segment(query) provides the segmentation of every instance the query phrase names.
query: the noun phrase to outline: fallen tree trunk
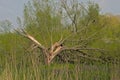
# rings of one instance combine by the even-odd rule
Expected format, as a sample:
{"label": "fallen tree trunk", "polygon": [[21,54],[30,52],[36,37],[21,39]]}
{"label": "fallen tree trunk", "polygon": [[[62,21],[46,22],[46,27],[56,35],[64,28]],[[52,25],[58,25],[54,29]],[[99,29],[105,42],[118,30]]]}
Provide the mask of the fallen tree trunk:
{"label": "fallen tree trunk", "polygon": [[[44,60],[47,65],[49,65],[55,57],[63,51],[67,50],[71,50],[80,52],[84,50],[90,50],[103,52],[105,50],[102,49],[88,48],[72,47],[73,48],[65,47],[67,46],[63,45],[64,41],[68,38],[63,39],[61,38],[57,43],[56,41],[53,45],[52,44],[50,48],[48,48],[44,47],[41,43],[32,36],[26,32],[26,31],[22,29],[21,31],[16,30],[19,34],[25,37],[30,40],[35,44],[32,45],[32,49],[30,50],[33,50],[37,48],[41,49],[43,53],[43,54],[45,57],[45,59]],[[78,55],[81,56],[85,58],[93,59],[94,58],[90,58],[83,55]],[[94,59],[97,60],[99,59]]]}

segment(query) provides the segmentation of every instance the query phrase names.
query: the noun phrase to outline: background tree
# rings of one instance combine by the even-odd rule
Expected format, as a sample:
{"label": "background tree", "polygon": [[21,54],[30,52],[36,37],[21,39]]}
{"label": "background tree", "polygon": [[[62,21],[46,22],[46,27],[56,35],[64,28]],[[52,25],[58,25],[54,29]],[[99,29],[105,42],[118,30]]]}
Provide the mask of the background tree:
{"label": "background tree", "polygon": [[[55,56],[59,56],[60,60],[63,56],[62,56],[58,54],[62,52],[60,51],[66,51],[66,50],[70,51],[74,51],[67,54],[72,54],[72,56],[66,61],[72,61],[74,62],[75,56],[78,57],[82,57],[95,60],[101,60],[94,57],[89,58],[88,53],[91,53],[88,51],[97,51],[99,52],[104,50],[100,49],[97,49],[91,48],[87,45],[89,40],[90,37],[91,39],[91,35],[93,36],[97,34],[98,33],[94,33],[94,30],[90,35],[89,31],[93,31],[89,29],[92,27],[93,28],[97,28],[94,23],[89,24],[91,25],[84,25],[86,27],[81,27],[85,29],[83,30],[77,26],[77,25],[82,23],[77,23],[85,19],[91,19],[92,22],[96,19],[97,20],[99,16],[99,9],[97,5],[91,3],[88,7],[90,8],[86,9],[82,4],[77,4],[77,1],[72,0],[75,3],[71,4],[73,6],[68,7],[67,4],[70,1],[62,1],[61,4],[63,4],[60,9],[63,8],[62,12],[64,13],[59,13],[59,10],[54,12],[51,11],[55,8],[49,3],[51,2],[47,1],[42,1],[42,3],[39,3],[39,1],[33,1],[33,4],[29,3],[25,6],[24,13],[24,23],[25,29],[18,32],[25,37],[26,37],[32,41],[32,49],[35,48],[40,48],[45,57],[46,61],[47,64],[51,63]],[[62,14],[63,15],[66,14],[71,21],[73,23],[69,23],[73,28],[74,32],[71,32],[68,28],[69,25],[61,23],[61,21],[65,20],[65,17],[62,18]],[[83,9],[86,15],[85,15],[81,17],[81,16]],[[84,35],[84,31],[87,31],[86,33]],[[95,15],[94,17],[92,13],[96,14]],[[73,56],[73,52],[77,54],[75,54]],[[73,61],[72,58],[71,57],[73,57]],[[42,4],[42,9],[41,7]],[[70,9],[72,10],[67,10]],[[93,12],[95,11],[96,13]],[[52,15],[55,14],[57,15]],[[88,16],[89,18],[86,17]],[[66,25],[65,27],[64,24]],[[101,27],[100,25],[100,27],[99,30]],[[88,31],[86,30],[90,30]],[[79,17],[76,17],[77,16]],[[104,28],[104,25],[103,26]],[[30,35],[31,34],[33,35]],[[41,37],[38,37],[39,36]]]}
{"label": "background tree", "polygon": [[[26,6],[25,4],[24,15],[24,19],[23,24],[20,19],[18,19],[19,25],[22,30],[20,30],[20,34],[22,32],[25,37],[26,33],[33,37],[38,42],[37,46],[34,41],[29,40],[17,35],[13,32],[14,33],[5,33],[1,35],[0,43],[0,47],[1,53],[8,53],[10,55],[14,53],[15,54],[19,55],[18,57],[23,56],[23,55],[27,56],[31,55],[28,53],[35,54],[36,58],[42,62],[44,61],[44,55],[41,53],[45,53],[40,49],[39,48],[39,43],[46,48],[47,48],[48,52],[57,50],[57,47],[52,50],[52,46],[57,44],[55,43],[59,43],[59,47],[64,47],[64,51],[63,49],[60,54],[54,55],[56,56],[53,61],[64,62],[81,62],[106,61],[105,59],[109,58],[109,57],[113,59],[116,58],[118,59],[119,55],[118,50],[119,45],[116,43],[119,43],[119,28],[119,19],[114,16],[108,17],[108,15],[104,15],[100,14],[98,5],[94,3],[89,2],[87,7],[83,4],[78,4],[76,0],[75,0],[73,4],[76,5],[77,9],[73,12],[71,6],[67,6],[69,1],[68,2],[64,2],[64,0],[56,3],[56,1],[53,3],[50,1],[41,1],[40,4],[37,0],[32,2],[29,2]],[[77,32],[74,32],[74,29],[75,25],[70,18],[75,18],[72,16],[76,14],[77,16],[76,22],[77,26],[76,25]],[[115,25],[114,25],[117,29],[118,31],[114,31],[117,30],[113,27],[112,26],[110,29],[111,24],[113,26],[113,24],[117,24]],[[107,52],[102,50],[100,49],[104,49],[108,51]],[[56,10],[55,5],[58,5]],[[20,52],[22,54],[16,54]],[[111,19],[113,19],[112,23]],[[26,30],[25,35],[24,33]],[[14,45],[10,44],[13,43]],[[55,3],[54,7],[53,5]],[[71,4],[72,6],[72,1]],[[70,15],[68,14],[71,13]],[[117,53],[115,54],[112,53]]]}

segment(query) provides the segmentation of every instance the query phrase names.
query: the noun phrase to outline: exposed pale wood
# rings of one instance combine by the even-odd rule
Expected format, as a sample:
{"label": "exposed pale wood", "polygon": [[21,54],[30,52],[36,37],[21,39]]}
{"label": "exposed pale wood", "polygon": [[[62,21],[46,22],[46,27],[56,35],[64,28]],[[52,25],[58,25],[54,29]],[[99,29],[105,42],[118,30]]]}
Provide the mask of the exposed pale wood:
{"label": "exposed pale wood", "polygon": [[45,47],[32,36],[24,30],[23,29],[20,31],[16,30],[19,34],[27,38],[37,45],[39,45],[37,46],[43,49],[45,49]]}

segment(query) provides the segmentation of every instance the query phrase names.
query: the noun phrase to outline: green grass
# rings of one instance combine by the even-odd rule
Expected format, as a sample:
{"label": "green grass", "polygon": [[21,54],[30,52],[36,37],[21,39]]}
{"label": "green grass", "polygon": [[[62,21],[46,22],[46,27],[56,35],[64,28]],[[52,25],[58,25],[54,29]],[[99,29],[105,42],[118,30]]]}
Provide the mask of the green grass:
{"label": "green grass", "polygon": [[52,63],[52,64],[48,66],[44,65],[43,64],[42,58],[38,59],[39,53],[31,53],[23,52],[22,54],[21,48],[10,48],[10,51],[3,52],[2,50],[0,53],[0,80],[120,80],[120,64],[107,64],[97,63],[95,62],[91,64],[64,64]]}
{"label": "green grass", "polygon": [[[86,64],[52,64],[48,66],[42,64],[38,62],[36,58],[34,56],[30,56],[27,60],[26,57],[24,57],[21,59],[23,60],[18,62],[14,57],[16,56],[13,56],[13,57],[10,61],[9,58],[7,58],[5,59],[4,64],[1,64],[0,69],[0,80],[120,80],[120,65],[106,64],[95,64],[97,65],[89,64],[90,65]],[[0,62],[2,62],[1,60]]]}

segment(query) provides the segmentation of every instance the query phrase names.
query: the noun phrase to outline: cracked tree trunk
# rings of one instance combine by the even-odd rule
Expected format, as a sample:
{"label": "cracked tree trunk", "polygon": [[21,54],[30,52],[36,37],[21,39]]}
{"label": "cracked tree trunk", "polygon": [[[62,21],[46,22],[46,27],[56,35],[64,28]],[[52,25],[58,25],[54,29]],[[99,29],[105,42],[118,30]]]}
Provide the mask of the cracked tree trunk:
{"label": "cracked tree trunk", "polygon": [[[51,51],[45,50],[43,51],[45,55],[45,64],[49,65],[56,56],[60,53],[62,48],[58,47],[60,48],[58,48],[55,50],[56,52],[52,52],[51,54]],[[56,51],[56,50],[57,50],[58,51]]]}

